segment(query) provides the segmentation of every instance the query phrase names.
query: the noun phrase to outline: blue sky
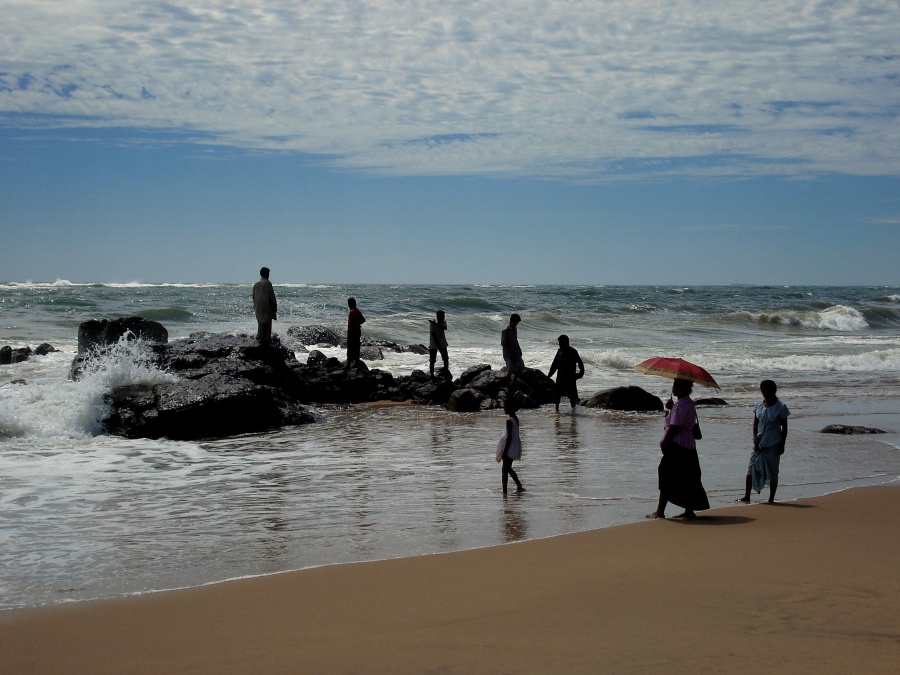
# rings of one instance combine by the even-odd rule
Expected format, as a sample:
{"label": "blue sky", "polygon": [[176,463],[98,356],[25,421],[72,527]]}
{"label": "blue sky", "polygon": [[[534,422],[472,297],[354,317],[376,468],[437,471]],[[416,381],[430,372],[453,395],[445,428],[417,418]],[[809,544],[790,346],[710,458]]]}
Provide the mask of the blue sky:
{"label": "blue sky", "polygon": [[0,0],[0,236],[0,281],[247,281],[265,263],[276,282],[427,283],[900,284],[900,6],[896,1],[626,2],[257,2],[70,0],[64,3]]}

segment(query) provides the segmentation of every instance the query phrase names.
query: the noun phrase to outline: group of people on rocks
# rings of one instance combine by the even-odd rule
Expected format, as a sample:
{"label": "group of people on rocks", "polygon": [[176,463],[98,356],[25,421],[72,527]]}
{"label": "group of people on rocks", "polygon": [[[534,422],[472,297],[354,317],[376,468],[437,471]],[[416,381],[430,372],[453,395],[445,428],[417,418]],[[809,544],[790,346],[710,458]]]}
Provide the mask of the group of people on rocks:
{"label": "group of people on rocks", "polygon": [[[665,404],[667,410],[663,436],[659,444],[663,456],[658,467],[659,497],[657,508],[646,517],[653,519],[664,519],[667,505],[671,503],[685,510],[675,518],[695,519],[697,511],[709,509],[710,505],[702,481],[696,443],[702,436],[692,396],[693,383],[686,379],[674,379],[671,396]],[[785,449],[790,411],[778,397],[776,382],[767,379],[760,383],[761,401],[755,405],[753,424],[753,447],[746,477],[744,496],[738,502],[750,502],[751,489],[759,493],[769,484],[768,504],[774,503],[780,467],[780,459]],[[574,414],[578,402],[577,381],[584,376],[585,368],[578,352],[570,344],[568,336],[559,335],[559,347],[547,376],[556,374],[555,405],[557,413],[563,396],[569,399]],[[510,395],[504,406],[507,417],[503,434],[497,444],[496,461],[502,465],[501,473],[503,494],[507,494],[508,478],[512,477],[520,494],[526,491],[512,465],[523,456],[516,402]],[[277,319],[277,300],[269,278],[270,270],[264,266],[260,271],[260,279],[254,284],[252,296],[258,324],[257,338],[261,344],[270,344],[272,332],[272,322]],[[502,354],[512,386],[525,366],[516,330],[522,318],[514,312],[501,333]],[[446,371],[449,365],[446,316],[444,310],[438,310],[434,319],[429,319],[429,367],[432,378],[439,353]],[[361,326],[366,320],[351,296],[348,300],[347,367],[360,360]]]}

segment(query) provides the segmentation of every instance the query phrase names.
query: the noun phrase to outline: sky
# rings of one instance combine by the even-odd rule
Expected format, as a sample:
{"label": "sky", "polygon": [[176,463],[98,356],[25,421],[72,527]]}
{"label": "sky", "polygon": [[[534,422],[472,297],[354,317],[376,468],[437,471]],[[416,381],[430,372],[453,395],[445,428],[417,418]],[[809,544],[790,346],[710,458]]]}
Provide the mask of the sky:
{"label": "sky", "polygon": [[244,282],[268,265],[275,283],[867,284],[900,285],[900,3],[895,0],[614,0],[568,1],[338,0],[318,1],[0,0],[0,282]]}

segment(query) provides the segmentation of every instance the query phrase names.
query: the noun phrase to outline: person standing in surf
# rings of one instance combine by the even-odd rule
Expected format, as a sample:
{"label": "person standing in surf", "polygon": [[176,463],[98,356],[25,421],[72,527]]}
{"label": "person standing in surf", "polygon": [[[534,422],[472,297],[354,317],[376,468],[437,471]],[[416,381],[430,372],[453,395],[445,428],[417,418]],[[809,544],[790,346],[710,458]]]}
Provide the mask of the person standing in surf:
{"label": "person standing in surf", "polygon": [[555,389],[555,404],[556,412],[559,413],[559,405],[563,396],[568,397],[571,405],[573,415],[578,402],[577,380],[583,377],[585,370],[584,365],[577,351],[571,347],[568,336],[564,334],[558,337],[559,348],[551,365],[548,376],[552,378],[553,374],[558,371]]}
{"label": "person standing in surf", "polygon": [[272,322],[277,319],[277,301],[272,284],[269,280],[270,270],[263,266],[260,270],[260,279],[253,285],[252,294],[254,308],[258,324],[258,331],[256,337],[261,345],[269,345],[271,341],[272,329]]}
{"label": "person standing in surf", "polygon": [[436,313],[436,319],[429,319],[430,328],[429,333],[429,364],[431,377],[434,378],[434,370],[438,352],[440,352],[442,358],[444,371],[447,371],[449,362],[448,355],[448,345],[445,333],[447,326],[444,310],[438,310]]}
{"label": "person standing in surf", "polygon": [[354,297],[350,297],[347,302],[349,308],[347,334],[347,368],[360,360],[361,340],[361,326],[366,320],[361,311],[357,308],[357,304]]}
{"label": "person standing in surf", "polygon": [[756,404],[753,423],[754,450],[751,455],[746,478],[745,495],[738,502],[750,502],[751,488],[759,494],[768,482],[770,488],[768,503],[774,504],[780,468],[780,459],[785,450],[785,446],[788,430],[788,417],[790,413],[787,407],[777,396],[777,386],[775,382],[767,379],[760,382],[760,391],[764,400]]}
{"label": "person standing in surf", "polygon": [[501,345],[503,354],[510,380],[510,385],[514,382],[517,376],[524,368],[524,362],[522,356],[522,351],[517,338],[517,325],[521,322],[521,318],[517,313],[513,313],[510,317],[509,324],[501,333]]}
{"label": "person standing in surf", "polygon": [[522,493],[526,491],[512,465],[513,461],[521,459],[522,453],[522,448],[519,430],[519,420],[516,414],[518,407],[514,401],[508,398],[504,406],[507,417],[504,433],[497,444],[496,461],[502,464],[502,484],[503,494],[507,495],[508,477],[512,477],[517,487],[517,493]]}

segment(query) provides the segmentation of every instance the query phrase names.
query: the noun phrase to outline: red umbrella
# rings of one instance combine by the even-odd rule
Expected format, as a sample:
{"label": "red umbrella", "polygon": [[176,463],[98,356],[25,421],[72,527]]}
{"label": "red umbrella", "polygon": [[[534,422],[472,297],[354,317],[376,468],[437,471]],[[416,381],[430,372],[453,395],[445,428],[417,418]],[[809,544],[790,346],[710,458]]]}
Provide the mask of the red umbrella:
{"label": "red umbrella", "polygon": [[637,364],[634,368],[643,373],[660,376],[672,379],[684,379],[708,387],[712,387],[719,390],[719,386],[711,375],[703,368],[680,358],[654,357]]}

